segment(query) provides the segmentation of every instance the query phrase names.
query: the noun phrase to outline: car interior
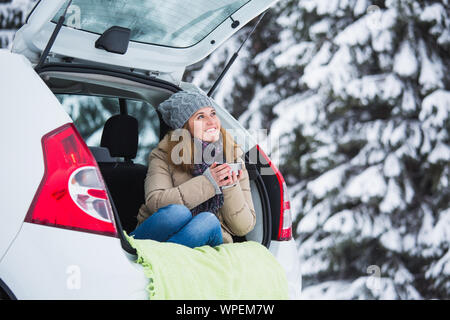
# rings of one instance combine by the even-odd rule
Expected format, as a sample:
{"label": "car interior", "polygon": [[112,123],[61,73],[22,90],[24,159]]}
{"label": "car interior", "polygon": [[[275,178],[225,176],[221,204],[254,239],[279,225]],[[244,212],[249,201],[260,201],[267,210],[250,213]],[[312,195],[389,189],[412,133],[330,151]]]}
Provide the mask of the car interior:
{"label": "car interior", "polygon": [[[137,221],[136,216],[140,206],[145,203],[144,194],[144,182],[148,168],[146,164],[140,164],[135,162],[139,142],[138,120],[128,113],[126,100],[131,99],[144,101],[156,105],[169,97],[172,91],[165,88],[157,88],[153,87],[149,91],[149,86],[113,76],[97,74],[82,74],[52,71],[40,74],[54,94],[63,94],[94,95],[118,98],[120,109],[106,121],[103,128],[100,145],[90,146],[89,147],[97,162],[119,217],[121,226],[128,233],[136,228]],[[267,237],[266,232],[267,219],[263,219],[263,202],[260,196],[260,187],[251,179],[252,196],[257,216],[257,223],[253,231],[245,237],[234,237],[235,242],[250,240],[261,242]],[[169,129],[158,113],[160,121],[159,139],[162,139]]]}

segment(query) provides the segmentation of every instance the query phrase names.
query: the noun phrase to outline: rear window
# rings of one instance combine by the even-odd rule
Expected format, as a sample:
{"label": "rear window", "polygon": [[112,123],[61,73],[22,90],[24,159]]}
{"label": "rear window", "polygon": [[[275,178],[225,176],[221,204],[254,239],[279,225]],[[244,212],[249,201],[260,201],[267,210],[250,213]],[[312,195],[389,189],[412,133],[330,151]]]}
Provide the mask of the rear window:
{"label": "rear window", "polygon": [[[139,1],[119,0],[73,0],[66,17],[66,25],[94,33],[101,34],[112,26],[119,26],[131,29],[131,41],[180,48],[191,47],[203,39],[235,12],[251,0],[197,0],[193,1],[181,0],[143,0]],[[69,0],[67,0],[52,20],[55,24],[62,14]]]}
{"label": "rear window", "polygon": [[[89,147],[99,147],[105,122],[112,116],[120,113],[119,98],[66,94],[56,94],[56,96],[66,111],[71,117],[78,131]],[[151,151],[156,147],[159,142],[160,123],[155,108],[151,105],[145,102],[133,100],[126,100],[128,114],[138,119],[139,141],[137,155],[133,162],[145,165],[148,165],[148,157]]]}

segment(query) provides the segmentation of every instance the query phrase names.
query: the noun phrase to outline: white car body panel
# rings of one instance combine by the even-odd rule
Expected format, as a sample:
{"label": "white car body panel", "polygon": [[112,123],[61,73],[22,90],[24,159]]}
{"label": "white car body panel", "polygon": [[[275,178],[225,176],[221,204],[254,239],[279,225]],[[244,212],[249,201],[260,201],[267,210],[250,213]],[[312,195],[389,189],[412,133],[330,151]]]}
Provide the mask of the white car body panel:
{"label": "white car body panel", "polygon": [[[53,54],[62,57],[70,57],[82,60],[104,64],[150,71],[155,71],[165,74],[171,74],[173,80],[180,80],[186,66],[194,64],[207,56],[246,24],[279,0],[252,0],[233,14],[233,19],[240,21],[239,27],[231,28],[232,21],[228,19],[216,28],[202,40],[193,46],[185,48],[173,48],[130,41],[128,51],[124,54],[116,54],[95,48],[95,42],[100,35],[69,27],[63,26],[51,50]],[[37,63],[41,54],[48,42],[56,24],[51,22],[52,19],[64,3],[64,0],[41,0],[29,18],[28,22],[16,33],[12,51],[24,55],[33,63]],[[210,43],[214,39],[214,44]]]}
{"label": "white car body panel", "polygon": [[287,279],[288,281],[289,299],[294,300],[299,300],[302,288],[302,276],[300,266],[300,262],[296,243],[293,238],[288,241],[277,241],[273,240],[270,242],[269,251],[274,255],[277,260],[285,270]]}
{"label": "white car body panel", "polygon": [[13,54],[6,50],[0,50],[0,89],[6,94],[2,94],[2,110],[0,130],[0,144],[4,152],[0,158],[0,189],[2,196],[0,203],[1,222],[0,227],[0,260],[20,228],[33,198],[44,173],[44,165],[41,138],[45,134],[64,124],[72,121],[53,94],[35,72],[28,61],[21,55]]}
{"label": "white car body panel", "polygon": [[18,299],[144,299],[148,299],[146,288],[148,281],[144,274],[142,266],[135,263],[124,251],[118,238],[28,223],[24,223],[18,235],[10,249],[0,264],[0,274],[3,280]]}

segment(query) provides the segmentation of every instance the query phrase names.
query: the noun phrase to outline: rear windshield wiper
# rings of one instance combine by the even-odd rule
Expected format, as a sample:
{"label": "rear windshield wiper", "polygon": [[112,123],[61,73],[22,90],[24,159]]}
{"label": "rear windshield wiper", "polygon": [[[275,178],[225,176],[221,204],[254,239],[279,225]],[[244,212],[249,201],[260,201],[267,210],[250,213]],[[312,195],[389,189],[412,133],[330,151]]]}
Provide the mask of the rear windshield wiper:
{"label": "rear windshield wiper", "polygon": [[69,2],[65,9],[63,13],[59,18],[59,19],[51,36],[42,54],[38,63],[35,68],[35,71],[38,71],[42,66],[44,64],[47,57],[49,53],[64,22],[68,9],[70,6],[73,0],[69,0]]}

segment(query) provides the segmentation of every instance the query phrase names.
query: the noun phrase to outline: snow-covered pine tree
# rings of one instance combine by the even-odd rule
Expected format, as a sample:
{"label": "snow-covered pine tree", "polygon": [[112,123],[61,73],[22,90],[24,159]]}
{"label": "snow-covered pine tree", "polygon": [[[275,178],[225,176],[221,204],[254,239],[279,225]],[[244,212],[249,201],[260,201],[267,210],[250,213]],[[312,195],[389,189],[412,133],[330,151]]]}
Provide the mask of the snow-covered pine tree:
{"label": "snow-covered pine tree", "polygon": [[[299,176],[298,202],[306,215],[299,224],[300,248],[306,271],[313,273],[313,282],[332,281],[319,286],[326,289],[328,285],[342,285],[343,298],[448,298],[450,291],[442,277],[448,277],[448,262],[449,239],[449,178],[448,115],[450,104],[448,88],[449,48],[448,28],[450,23],[445,4],[434,2],[406,1],[386,1],[370,7],[368,1],[342,1],[326,2],[300,1],[304,15],[317,15],[317,21],[307,29],[317,38],[314,43],[323,42],[306,66],[300,80],[308,89],[300,95],[296,112],[292,112],[292,104],[277,111],[282,115],[275,125],[285,129],[289,113],[296,114],[302,127],[298,134],[301,142],[304,138],[310,139],[313,147],[300,159],[315,171],[309,180]],[[373,278],[366,273],[370,265],[380,266],[379,288],[368,285]],[[299,113],[299,108],[309,109]]]}
{"label": "snow-covered pine tree", "polygon": [[[387,0],[383,1],[355,0],[291,0],[281,2],[264,21],[256,37],[246,47],[239,64],[233,67],[216,96],[218,101],[237,113],[244,124],[253,129],[270,127],[271,139],[278,140],[280,165],[290,187],[292,203],[296,214],[297,237],[304,276],[304,298],[397,299],[450,298],[450,252],[449,124],[450,94],[450,18],[448,1]],[[239,42],[237,37],[208,59],[202,68],[191,75],[195,82],[208,89],[211,84],[212,75],[228,59]]]}
{"label": "snow-covered pine tree", "polygon": [[25,22],[27,15],[35,4],[36,0],[0,0],[0,48],[7,48],[11,45],[14,34],[18,28],[20,28]]}

